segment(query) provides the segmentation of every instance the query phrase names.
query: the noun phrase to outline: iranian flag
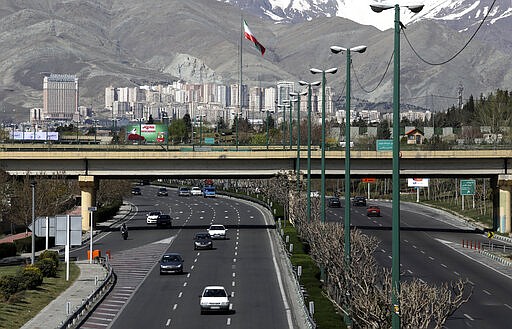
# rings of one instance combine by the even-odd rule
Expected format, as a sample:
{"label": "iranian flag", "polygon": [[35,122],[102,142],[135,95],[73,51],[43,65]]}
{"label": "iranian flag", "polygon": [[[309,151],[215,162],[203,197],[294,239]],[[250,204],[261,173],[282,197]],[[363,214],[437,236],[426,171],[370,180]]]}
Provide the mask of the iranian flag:
{"label": "iranian flag", "polygon": [[244,33],[245,38],[253,42],[256,48],[260,51],[262,56],[264,55],[265,51],[265,47],[259,43],[257,39],[255,37],[250,30],[245,20],[243,21]]}

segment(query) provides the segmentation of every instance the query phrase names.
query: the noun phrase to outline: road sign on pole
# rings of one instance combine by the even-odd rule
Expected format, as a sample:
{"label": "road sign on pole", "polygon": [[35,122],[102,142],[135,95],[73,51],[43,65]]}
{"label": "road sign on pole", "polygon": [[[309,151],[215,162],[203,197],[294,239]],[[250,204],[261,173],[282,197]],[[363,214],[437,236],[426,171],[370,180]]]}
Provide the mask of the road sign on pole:
{"label": "road sign on pole", "polygon": [[475,193],[475,180],[461,180],[460,183],[460,194],[463,195],[474,195]]}
{"label": "road sign on pole", "polygon": [[377,152],[384,151],[392,151],[393,149],[393,140],[377,140],[377,142],[376,146]]}

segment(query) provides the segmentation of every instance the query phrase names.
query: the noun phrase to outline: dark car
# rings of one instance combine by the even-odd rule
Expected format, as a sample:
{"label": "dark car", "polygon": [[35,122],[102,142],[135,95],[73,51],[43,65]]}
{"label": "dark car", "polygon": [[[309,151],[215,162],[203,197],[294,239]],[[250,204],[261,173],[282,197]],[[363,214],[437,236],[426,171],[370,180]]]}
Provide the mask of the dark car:
{"label": "dark car", "polygon": [[353,206],[366,206],[366,198],[362,196],[357,196],[353,198],[352,203]]}
{"label": "dark car", "polygon": [[133,187],[131,191],[131,194],[134,195],[141,195],[141,189],[138,187]]}
{"label": "dark car", "polygon": [[184,261],[181,255],[177,253],[167,253],[162,256],[162,257],[160,261],[160,274],[173,273],[183,273],[183,263]]}
{"label": "dark car", "polygon": [[213,242],[208,232],[200,232],[195,234],[194,241],[194,250],[199,249],[213,249]]}
{"label": "dark car", "polygon": [[161,214],[157,216],[156,226],[159,227],[164,227],[164,226],[168,227],[172,227],[172,218],[170,215],[166,214]]}
{"label": "dark car", "polygon": [[375,217],[381,217],[380,208],[376,206],[369,206],[367,209],[367,216],[370,217],[374,216]]}
{"label": "dark car", "polygon": [[168,196],[168,192],[166,188],[164,187],[160,187],[162,188],[159,188],[157,195],[160,196]]}
{"label": "dark car", "polygon": [[337,197],[331,197],[328,201],[328,207],[335,208],[340,208],[341,206],[341,202],[339,198]]}

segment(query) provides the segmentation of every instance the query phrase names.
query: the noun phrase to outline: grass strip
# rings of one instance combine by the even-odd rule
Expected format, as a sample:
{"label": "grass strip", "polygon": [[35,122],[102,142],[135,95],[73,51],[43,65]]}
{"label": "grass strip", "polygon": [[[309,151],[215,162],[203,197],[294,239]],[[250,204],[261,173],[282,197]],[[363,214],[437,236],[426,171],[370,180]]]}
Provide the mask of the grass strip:
{"label": "grass strip", "polygon": [[[0,302],[0,328],[19,328],[22,326],[36,315],[53,300],[69,287],[77,278],[79,274],[79,267],[74,263],[70,262],[70,280],[66,282],[66,268],[65,263],[61,262],[58,270],[57,277],[53,278],[44,278],[43,284],[34,290],[27,290],[19,293],[17,300],[12,303]],[[14,274],[18,270],[19,266],[7,266],[5,267],[0,267],[0,276],[8,274]]]}
{"label": "grass strip", "polygon": [[320,280],[320,270],[310,256],[304,250],[304,246],[298,237],[295,229],[288,221],[283,229],[284,234],[283,237],[289,236],[289,242],[286,247],[289,248],[289,244],[293,244],[293,251],[290,259],[294,267],[302,266],[302,274],[299,281],[306,291],[307,297],[305,301],[307,307],[310,301],[314,301],[314,308],[315,312],[313,317],[318,328],[328,328],[337,329],[346,327],[343,321],[343,316],[339,314],[334,306],[322,293],[322,284]]}

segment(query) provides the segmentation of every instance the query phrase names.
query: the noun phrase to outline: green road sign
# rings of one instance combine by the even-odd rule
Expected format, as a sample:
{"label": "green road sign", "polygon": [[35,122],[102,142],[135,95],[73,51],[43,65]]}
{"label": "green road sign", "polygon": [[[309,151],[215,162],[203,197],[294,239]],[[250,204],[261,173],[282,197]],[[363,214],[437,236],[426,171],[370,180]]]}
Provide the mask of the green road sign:
{"label": "green road sign", "polygon": [[377,140],[376,148],[378,152],[383,151],[392,151],[393,149],[393,140]]}
{"label": "green road sign", "polygon": [[211,137],[207,137],[205,138],[204,139],[204,143],[207,144],[215,144],[215,138]]}
{"label": "green road sign", "polygon": [[460,183],[460,194],[463,195],[474,195],[475,193],[475,180],[461,180]]}

